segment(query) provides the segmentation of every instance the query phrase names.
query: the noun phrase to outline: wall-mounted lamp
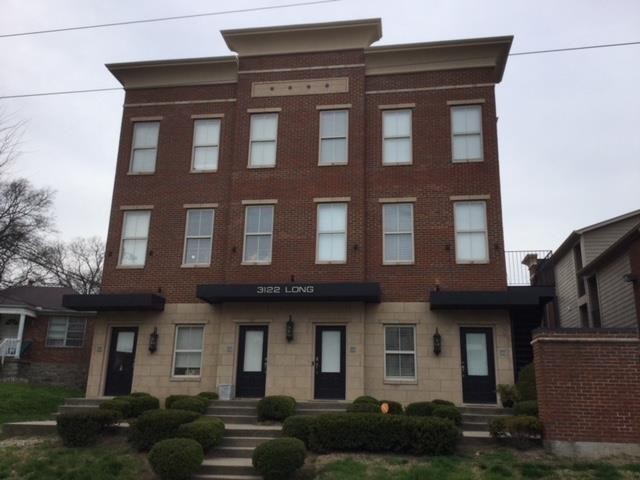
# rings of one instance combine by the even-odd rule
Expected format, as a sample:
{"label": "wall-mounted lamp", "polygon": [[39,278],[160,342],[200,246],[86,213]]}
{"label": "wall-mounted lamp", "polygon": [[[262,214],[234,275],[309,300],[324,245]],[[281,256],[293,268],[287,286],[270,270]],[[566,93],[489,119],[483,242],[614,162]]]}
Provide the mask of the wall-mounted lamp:
{"label": "wall-mounted lamp", "polygon": [[289,319],[286,323],[286,339],[289,343],[293,340],[294,336],[294,323],[291,315],[289,315]]}
{"label": "wall-mounted lamp", "polygon": [[159,336],[157,331],[157,327],[154,327],[154,331],[150,334],[149,341],[149,345],[148,349],[150,353],[152,353],[156,352],[158,344],[158,338]]}
{"label": "wall-mounted lamp", "polygon": [[436,331],[433,337],[433,351],[436,356],[440,354],[442,350],[442,338],[438,331],[436,327]]}
{"label": "wall-mounted lamp", "polygon": [[623,275],[623,281],[627,283],[631,283],[635,284],[638,283],[638,276],[631,273],[629,273]]}

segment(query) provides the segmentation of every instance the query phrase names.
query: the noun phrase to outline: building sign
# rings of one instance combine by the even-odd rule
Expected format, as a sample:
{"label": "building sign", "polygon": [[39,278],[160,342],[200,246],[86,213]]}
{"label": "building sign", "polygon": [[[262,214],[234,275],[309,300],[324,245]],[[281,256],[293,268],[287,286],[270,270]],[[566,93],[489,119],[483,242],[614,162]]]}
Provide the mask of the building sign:
{"label": "building sign", "polygon": [[201,285],[197,286],[197,297],[210,303],[235,302],[286,301],[350,301],[379,302],[381,293],[379,283],[364,282],[360,283],[313,283],[263,284],[221,284]]}

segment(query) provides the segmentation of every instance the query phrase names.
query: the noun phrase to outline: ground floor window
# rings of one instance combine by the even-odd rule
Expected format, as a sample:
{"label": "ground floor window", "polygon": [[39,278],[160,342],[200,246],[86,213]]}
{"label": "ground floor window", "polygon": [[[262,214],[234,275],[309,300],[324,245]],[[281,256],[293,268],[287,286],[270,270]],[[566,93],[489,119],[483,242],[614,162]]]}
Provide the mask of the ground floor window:
{"label": "ground floor window", "polygon": [[174,356],[174,361],[173,376],[200,376],[202,362],[203,340],[203,333],[204,327],[200,326],[178,326],[176,332],[176,338]]}
{"label": "ground floor window", "polygon": [[46,347],[82,347],[83,343],[86,325],[86,319],[59,317],[49,319],[46,343]]}
{"label": "ground floor window", "polygon": [[407,325],[385,326],[385,379],[412,380],[416,378],[415,331],[415,327]]}

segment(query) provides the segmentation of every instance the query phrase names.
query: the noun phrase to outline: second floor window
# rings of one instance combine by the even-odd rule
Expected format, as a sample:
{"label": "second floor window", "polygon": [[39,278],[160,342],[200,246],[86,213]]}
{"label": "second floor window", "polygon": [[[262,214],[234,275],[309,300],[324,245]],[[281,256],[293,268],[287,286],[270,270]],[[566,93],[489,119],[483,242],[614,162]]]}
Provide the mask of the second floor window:
{"label": "second floor window", "polygon": [[243,259],[245,263],[270,263],[272,255],[273,219],[274,213],[274,209],[273,205],[254,205],[246,207],[244,253]]}
{"label": "second floor window", "polygon": [[143,210],[137,211],[126,211],[124,214],[120,258],[120,265],[125,266],[134,266],[141,267],[145,265],[150,217],[150,211]]}
{"label": "second floor window", "polygon": [[58,317],[49,319],[46,342],[46,347],[83,347],[86,324],[86,320],[78,318],[68,318]]}
{"label": "second floor window", "polygon": [[249,167],[274,167],[276,163],[277,135],[278,117],[278,113],[267,113],[263,114],[254,114],[251,116],[250,135]]}
{"label": "second floor window", "polygon": [[457,263],[485,263],[489,261],[488,250],[486,211],[486,204],[482,201],[474,202],[455,202],[454,207],[455,241],[456,259]]}
{"label": "second floor window", "polygon": [[456,106],[451,108],[452,144],[453,162],[471,162],[483,160],[482,129],[481,105],[470,105],[468,106]]}
{"label": "second floor window", "polygon": [[133,126],[133,135],[132,150],[129,173],[153,173],[155,169],[158,139],[160,122],[154,121],[152,122],[135,122]]}
{"label": "second floor window", "polygon": [[317,232],[317,262],[331,262],[342,263],[346,262],[347,222],[347,205],[344,203],[327,203],[318,205]]}
{"label": "second floor window", "polygon": [[388,110],[382,112],[383,128],[383,164],[387,165],[408,164],[412,164],[412,114],[411,110]]}
{"label": "second floor window", "polygon": [[192,209],[187,211],[184,255],[183,264],[188,265],[210,265],[211,260],[212,242],[214,219],[214,209]]}
{"label": "second floor window", "polygon": [[383,209],[384,251],[384,263],[392,264],[397,263],[412,263],[414,259],[413,220],[413,205],[409,203],[405,204],[384,204]]}
{"label": "second floor window", "polygon": [[194,132],[192,162],[192,171],[216,171],[218,166],[220,131],[220,119],[198,119],[194,121]]}
{"label": "second floor window", "polygon": [[348,110],[337,110],[335,111],[324,111],[320,112],[320,144],[319,165],[347,164],[348,160]]}

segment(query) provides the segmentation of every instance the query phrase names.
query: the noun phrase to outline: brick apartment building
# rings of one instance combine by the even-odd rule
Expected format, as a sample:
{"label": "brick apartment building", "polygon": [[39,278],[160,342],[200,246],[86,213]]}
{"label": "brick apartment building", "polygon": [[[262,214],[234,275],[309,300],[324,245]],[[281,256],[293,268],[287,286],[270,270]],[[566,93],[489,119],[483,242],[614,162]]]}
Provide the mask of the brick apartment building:
{"label": "brick apartment building", "polygon": [[66,307],[98,312],[87,390],[88,397],[144,390],[159,396],[212,390],[232,384],[238,398],[287,393],[299,399],[351,399],[364,394],[405,402],[443,397],[461,403],[496,403],[495,384],[514,382],[510,308],[514,305],[537,307],[542,299],[535,289],[515,292],[506,285],[494,90],[503,73],[512,36],[389,46],[370,46],[382,37],[380,19],[225,31],[221,32],[234,56],[107,65],[126,91],[101,295],[65,297]]}

